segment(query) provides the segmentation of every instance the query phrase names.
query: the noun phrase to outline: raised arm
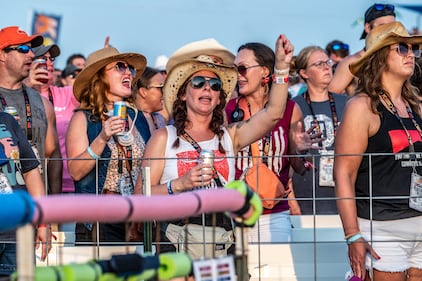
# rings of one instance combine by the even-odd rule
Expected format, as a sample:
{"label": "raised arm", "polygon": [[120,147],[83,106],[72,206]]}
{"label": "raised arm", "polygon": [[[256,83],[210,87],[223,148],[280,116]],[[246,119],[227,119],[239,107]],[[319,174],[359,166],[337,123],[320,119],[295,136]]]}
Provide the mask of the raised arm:
{"label": "raised arm", "polygon": [[327,89],[331,92],[341,94],[346,93],[346,90],[349,85],[353,82],[354,77],[352,73],[350,72],[349,68],[349,64],[356,59],[355,56],[347,56],[341,61],[339,63],[336,68],[335,72],[331,81]]}
{"label": "raised arm", "polygon": [[[248,120],[244,122],[232,123],[229,127],[229,132],[233,141],[235,153],[236,153],[242,148],[264,136],[283,116],[287,100],[288,92],[288,80],[279,79],[278,82],[273,82],[269,95],[269,100],[266,107],[254,115]],[[293,55],[294,47],[285,35],[280,35],[277,39],[275,49],[275,68],[284,75],[278,75],[278,78],[284,77],[288,77],[290,62]]]}

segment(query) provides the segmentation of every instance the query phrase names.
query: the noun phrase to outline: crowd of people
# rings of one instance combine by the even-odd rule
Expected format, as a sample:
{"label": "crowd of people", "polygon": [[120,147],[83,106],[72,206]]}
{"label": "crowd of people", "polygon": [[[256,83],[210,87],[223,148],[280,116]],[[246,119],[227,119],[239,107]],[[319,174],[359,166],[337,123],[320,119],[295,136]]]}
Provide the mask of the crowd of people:
{"label": "crowd of people", "polygon": [[[249,234],[249,242],[289,242],[292,238],[291,215],[340,214],[353,273],[363,280],[420,280],[422,276],[421,260],[422,204],[420,154],[422,150],[421,87],[421,54],[422,36],[410,35],[405,27],[397,21],[394,6],[389,4],[372,4],[365,13],[365,24],[361,39],[365,39],[365,48],[350,56],[349,44],[334,39],[324,47],[314,45],[295,50],[292,42],[283,34],[276,38],[274,48],[258,42],[243,43],[234,54],[215,39],[206,39],[189,43],[176,50],[169,58],[160,55],[154,67],[139,53],[122,53],[108,44],[88,55],[76,54],[69,57],[62,72],[53,65],[60,52],[58,44],[43,45],[43,36],[28,34],[15,25],[0,29],[0,99],[2,111],[14,110],[13,114],[0,113],[0,183],[1,193],[9,193],[16,189],[25,189],[34,197],[65,193],[116,194],[126,196],[144,193],[142,167],[151,167],[150,181],[152,194],[172,195],[199,189],[218,188],[235,179],[248,180],[248,172],[262,164],[275,178],[276,186],[260,188],[279,188],[272,201]],[[222,233],[233,240],[233,222],[224,213],[163,223],[158,226],[162,252],[176,251],[182,233],[194,225],[219,227]],[[136,226],[125,223],[103,224],[79,221],[74,228],[77,243],[102,242],[125,242],[135,239]],[[16,270],[15,232],[0,233],[0,275],[8,275]],[[36,225],[38,246],[42,244],[42,259],[46,258],[51,247],[51,225]],[[203,151],[213,155],[213,164],[200,161]],[[116,105],[124,105],[124,116],[120,115]],[[233,247],[227,247],[221,254],[233,253]]]}

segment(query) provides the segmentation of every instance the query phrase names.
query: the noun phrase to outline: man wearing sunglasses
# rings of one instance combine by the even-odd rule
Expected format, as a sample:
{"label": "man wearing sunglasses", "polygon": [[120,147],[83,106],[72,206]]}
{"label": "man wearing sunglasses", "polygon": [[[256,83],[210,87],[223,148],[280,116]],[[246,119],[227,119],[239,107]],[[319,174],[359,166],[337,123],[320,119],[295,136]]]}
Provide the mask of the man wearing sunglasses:
{"label": "man wearing sunglasses", "polygon": [[[43,41],[43,37],[38,35],[30,36],[16,26],[11,26],[0,29],[0,107],[2,112],[6,106],[15,107],[20,118],[19,124],[28,140],[34,152],[39,154],[39,158],[43,163],[46,157],[61,157],[58,148],[54,123],[54,112],[52,107],[47,100],[43,101],[37,92],[32,89],[25,86],[22,82],[29,74],[32,62],[34,58],[33,48],[41,45]],[[4,244],[0,244],[1,251],[0,256],[0,275],[8,275],[16,270],[16,246],[13,242],[15,241],[15,234],[12,230],[11,232],[2,232],[0,235],[0,240]],[[43,242],[41,259],[45,259],[51,247],[46,246],[51,244],[51,231],[46,231],[46,224],[40,224],[37,229],[37,233],[36,242]],[[61,174],[62,169],[50,169],[51,164],[48,160],[48,171],[49,179],[55,177],[61,179],[60,174],[54,174],[54,171],[59,170]],[[36,193],[41,196],[45,196],[45,188],[42,179],[34,188],[38,190]],[[55,182],[49,181],[49,188],[53,190]],[[24,142],[25,139],[18,138],[20,142]],[[54,151],[58,151],[58,155],[54,155]],[[46,166],[42,164],[42,169]],[[34,187],[32,182],[29,184]]]}
{"label": "man wearing sunglasses", "polygon": [[[352,74],[349,69],[349,64],[350,64],[361,57],[365,54],[365,49],[363,49],[351,55],[344,58],[338,65],[328,89],[331,92],[342,94],[342,93],[346,93],[350,96],[353,95],[356,88],[357,82],[355,78]],[[363,31],[360,39],[365,39],[368,33],[374,28],[378,26],[396,21],[396,17],[394,5],[388,4],[381,4],[375,3],[366,10],[364,18],[365,22]]]}
{"label": "man wearing sunglasses", "polygon": [[46,99],[41,98],[38,92],[23,83],[25,79],[29,76],[34,58],[35,58],[34,49],[42,44],[43,40],[43,36],[29,36],[22,30],[15,26],[0,29],[0,96],[1,106],[11,106],[15,107],[20,117],[20,124],[24,131],[35,153],[41,161],[40,171],[43,175],[48,169],[48,183],[47,187],[50,192],[55,193],[61,192],[61,187],[62,161],[56,161],[48,158],[61,159],[55,123],[55,116],[54,109],[50,102]]}

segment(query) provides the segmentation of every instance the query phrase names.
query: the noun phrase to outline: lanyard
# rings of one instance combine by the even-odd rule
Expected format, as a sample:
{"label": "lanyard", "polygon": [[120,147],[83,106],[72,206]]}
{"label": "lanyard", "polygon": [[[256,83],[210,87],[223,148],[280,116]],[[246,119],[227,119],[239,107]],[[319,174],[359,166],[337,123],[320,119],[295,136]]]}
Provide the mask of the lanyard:
{"label": "lanyard", "polygon": [[[27,136],[27,140],[31,142],[32,140],[32,117],[31,106],[29,100],[29,99],[25,86],[22,86],[22,90],[25,103],[26,119],[26,126]],[[7,103],[5,99],[1,93],[0,96],[1,103],[4,109],[7,105]]]}
{"label": "lanyard", "polygon": [[118,141],[118,139],[114,134],[113,138],[118,149],[119,158],[118,161],[118,173],[121,174],[123,173],[123,159],[125,159],[126,167],[129,173],[130,174],[131,174],[132,166],[132,145],[126,146],[126,150]]}
{"label": "lanyard", "polygon": [[[194,148],[198,153],[199,155],[202,150],[202,149],[196,141],[185,131],[183,131],[183,136]],[[213,167],[214,177],[215,183],[216,183],[218,187],[223,187],[223,186],[216,170],[214,166]]]}
{"label": "lanyard", "polygon": [[[329,92],[328,91],[328,95],[330,104],[330,109],[331,111],[334,128],[334,136],[335,136],[337,129],[339,125],[338,122],[338,118],[336,110],[335,103],[333,95]],[[318,133],[322,132],[321,131],[318,120],[313,110],[312,103],[308,91],[306,91],[303,95],[308,105],[310,110],[313,117],[313,125],[314,125],[317,132]]]}
{"label": "lanyard", "polygon": [[[402,119],[399,115],[397,110],[389,96],[385,94],[384,90],[380,89],[379,92],[380,95],[398,120],[403,128],[405,132],[408,139],[409,145],[409,152],[415,152],[414,147],[414,145],[411,137],[407,129],[404,124],[403,120]],[[411,109],[406,102],[406,110],[409,116],[409,117],[420,135],[422,138],[422,131],[419,125],[416,121],[413,114]]]}

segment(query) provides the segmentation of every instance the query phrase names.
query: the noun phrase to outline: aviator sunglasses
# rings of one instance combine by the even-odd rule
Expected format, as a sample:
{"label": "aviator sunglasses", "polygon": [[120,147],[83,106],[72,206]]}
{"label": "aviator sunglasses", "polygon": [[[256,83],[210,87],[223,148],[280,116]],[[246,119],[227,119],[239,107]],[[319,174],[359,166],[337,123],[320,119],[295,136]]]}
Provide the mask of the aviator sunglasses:
{"label": "aviator sunglasses", "polygon": [[8,47],[3,50],[6,52],[15,51],[19,51],[17,52],[25,54],[28,53],[30,51],[34,52],[33,51],[33,50],[30,46],[26,45],[19,45],[21,46],[13,47]]}
{"label": "aviator sunglasses", "polygon": [[136,69],[131,65],[124,62],[117,62],[115,66],[114,66],[117,71],[122,74],[124,74],[126,71],[128,69],[132,76],[133,77],[137,76],[136,75]]}
{"label": "aviator sunglasses", "polygon": [[248,69],[260,66],[262,65],[257,64],[259,65],[255,65],[249,66],[248,67],[243,65],[237,66],[236,65],[237,70],[240,75],[245,76],[248,70]]}
{"label": "aviator sunglasses", "polygon": [[222,87],[222,83],[220,79],[218,78],[210,78],[202,76],[194,76],[190,81],[192,88],[196,89],[200,89],[204,87],[207,81],[212,90],[215,91],[220,91]]}
{"label": "aviator sunglasses", "polygon": [[413,53],[415,58],[420,58],[421,56],[421,50],[419,45],[417,44],[409,45],[405,43],[398,43],[397,48],[392,48],[395,49],[396,49],[399,55],[405,57],[409,55],[409,49],[411,49]]}

